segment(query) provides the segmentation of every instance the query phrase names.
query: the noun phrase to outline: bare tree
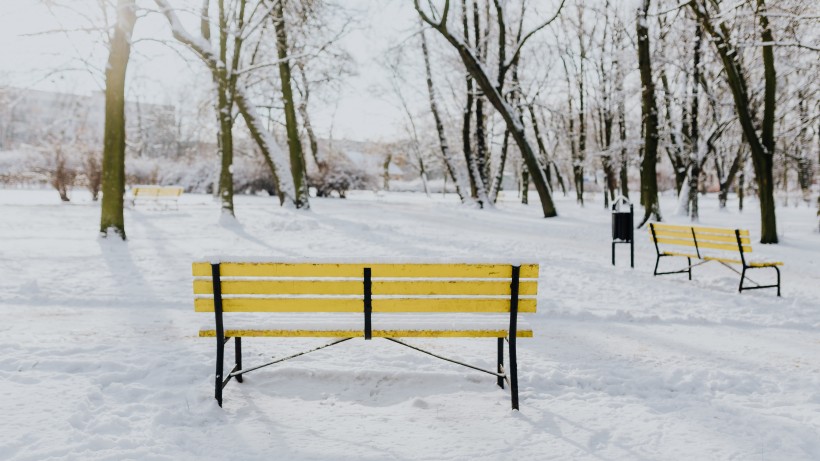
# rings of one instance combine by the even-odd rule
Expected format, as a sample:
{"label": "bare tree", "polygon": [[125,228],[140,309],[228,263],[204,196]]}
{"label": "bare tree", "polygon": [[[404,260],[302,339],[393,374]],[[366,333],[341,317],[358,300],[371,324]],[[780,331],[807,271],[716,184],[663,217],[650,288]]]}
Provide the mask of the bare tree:
{"label": "bare tree", "polygon": [[759,23],[763,44],[761,48],[761,59],[764,72],[763,86],[764,90],[762,118],[757,114],[752,105],[748,79],[749,73],[739,58],[739,51],[733,40],[731,27],[723,18],[715,22],[715,17],[720,15],[720,11],[715,3],[704,0],[691,0],[688,5],[712,40],[723,65],[725,75],[733,96],[739,121],[750,149],[760,201],[761,225],[761,243],[778,243],[774,199],[773,162],[775,150],[775,113],[777,76],[775,67],[773,48],[775,42],[764,0],[756,0],[755,14]]}
{"label": "bare tree", "polygon": [[131,50],[131,38],[136,19],[136,6],[134,0],[117,0],[117,20],[110,40],[108,63],[106,69],[105,112],[105,126],[103,148],[102,181],[101,187],[103,194],[101,209],[100,231],[102,236],[116,235],[122,239],[126,239],[123,209],[123,197],[125,190],[125,138],[126,134],[125,121],[125,77]]}
{"label": "bare tree", "polygon": [[[235,103],[252,136],[263,156],[273,176],[276,187],[280,194],[279,199],[282,204],[288,202],[295,205],[295,187],[290,176],[281,173],[290,169],[288,164],[281,158],[278,145],[266,128],[265,124],[260,118],[259,112],[249,97],[245,88],[238,78],[243,70],[239,68],[240,61],[237,55],[243,43],[242,34],[238,32],[233,34],[234,56],[231,61],[231,72],[228,74],[227,52],[222,52],[223,43],[227,48],[228,38],[228,31],[220,27],[224,40],[220,39],[219,55],[212,49],[210,41],[210,26],[207,11],[207,2],[203,5],[201,31],[199,37],[190,34],[181,23],[175,12],[166,0],[154,0],[170,24],[174,37],[193,51],[210,71],[215,84],[218,106],[225,104],[224,110],[218,112],[225,113],[231,118],[230,125],[232,129],[232,108]],[[229,204],[223,199],[223,211],[233,214],[233,196],[231,191]],[[223,157],[221,178],[230,176],[230,164],[226,165]],[[227,18],[222,10],[224,20],[220,22],[227,29]],[[219,126],[223,130],[222,115],[218,115],[220,121]],[[223,128],[228,129],[227,118]],[[247,20],[242,24],[251,24]],[[227,146],[227,135],[224,145]]]}
{"label": "bare tree", "polygon": [[649,33],[647,15],[650,5],[650,0],[643,0],[637,16],[637,34],[639,65],[642,87],[642,116],[644,128],[644,150],[641,168],[641,202],[644,207],[644,215],[638,227],[641,227],[654,216],[658,221],[662,221],[658,197],[658,188],[656,174],[658,139],[658,117],[654,82],[652,74]]}
{"label": "bare tree", "polygon": [[[450,33],[447,24],[450,5],[449,0],[445,1],[441,14],[434,10],[427,12],[421,7],[418,0],[414,0],[415,9],[424,21],[432,27],[456,49],[466,69],[472,76],[480,89],[502,117],[516,142],[529,169],[541,200],[542,210],[545,217],[557,216],[550,189],[539,163],[538,158],[528,142],[520,114],[507,103],[492,83],[486,69],[464,41]],[[537,31],[548,25],[558,16],[554,16],[523,36],[522,40],[514,46],[513,58],[517,55],[525,42]]]}
{"label": "bare tree", "polygon": [[291,66],[289,58],[289,51],[286,21],[283,4],[284,0],[273,0],[273,10],[272,19],[276,33],[276,45],[279,62],[279,70],[282,96],[284,107],[288,144],[290,156],[290,164],[295,192],[295,204],[297,208],[309,208],[309,197],[306,179],[306,171],[305,160],[299,135],[293,93],[291,85]]}
{"label": "bare tree", "polygon": [[[468,193],[468,186],[457,164],[455,163],[449,150],[449,144],[447,140],[437,102],[435,89],[433,83],[429,54],[429,50],[425,33],[422,29],[421,36],[421,44],[425,67],[428,94],[431,112],[434,118],[443,160],[447,169],[455,184],[457,192],[463,204],[472,202],[472,198]],[[486,196],[483,197],[486,204]]]}

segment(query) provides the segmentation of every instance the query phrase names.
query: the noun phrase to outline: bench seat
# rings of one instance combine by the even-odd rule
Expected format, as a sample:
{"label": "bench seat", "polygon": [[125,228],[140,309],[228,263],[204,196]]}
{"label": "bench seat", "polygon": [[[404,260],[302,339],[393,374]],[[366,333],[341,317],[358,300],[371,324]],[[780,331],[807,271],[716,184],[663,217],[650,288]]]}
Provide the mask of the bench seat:
{"label": "bench seat", "polygon": [[[372,262],[239,261],[220,258],[216,261],[192,263],[194,311],[213,315],[214,323],[199,329],[199,336],[214,338],[217,346],[214,397],[222,406],[222,390],[231,379],[242,382],[244,374],[356,338],[382,338],[440,359],[491,375],[500,388],[509,382],[512,408],[518,410],[517,339],[533,337],[533,330],[519,320],[520,314],[533,314],[537,310],[539,264],[412,262]],[[496,368],[489,370],[452,359],[407,343],[398,338],[492,338],[496,344]],[[328,344],[249,368],[243,366],[241,347],[243,337],[294,338],[330,338]],[[230,340],[234,343],[235,365],[228,371],[224,370],[225,346]],[[509,360],[505,363],[504,348]]]}
{"label": "bench seat", "polygon": [[[224,320],[224,336],[230,337],[364,337],[360,315],[311,313],[294,315],[286,314],[265,315],[237,313]],[[429,315],[399,314],[383,314],[373,313],[372,318],[372,337],[436,337],[440,338],[479,337],[506,338],[509,333],[509,316],[493,314],[457,315],[438,314],[434,319]],[[533,337],[532,328],[523,321],[518,322],[517,337]],[[211,322],[199,330],[199,337],[216,337],[216,330]]]}
{"label": "bench seat", "polygon": [[[653,274],[660,275],[687,273],[692,280],[692,268],[707,262],[717,262],[734,271],[740,275],[739,292],[750,289],[775,288],[780,297],[780,267],[784,262],[753,259],[746,256],[752,252],[750,234],[748,230],[659,223],[649,223],[649,234],[655,246],[657,257]],[[761,285],[748,278],[746,274],[749,269],[772,268],[776,271],[777,280],[775,284]],[[665,257],[680,257],[687,258],[687,266],[683,269],[671,271],[659,271],[660,260]],[[685,251],[669,251],[667,247],[680,248]],[[741,271],[737,271],[730,264],[741,265]],[[751,282],[753,286],[746,285],[744,281]],[[700,261],[693,264],[691,260]]]}
{"label": "bench seat", "polygon": [[[713,261],[739,264],[743,264],[743,261],[739,259],[726,257],[704,256],[699,256],[692,253],[675,252],[663,251],[661,255],[664,256],[680,256],[695,259],[700,259],[706,261]],[[759,267],[782,266],[783,262],[756,260],[758,261],[746,261],[747,266],[752,267]]]}

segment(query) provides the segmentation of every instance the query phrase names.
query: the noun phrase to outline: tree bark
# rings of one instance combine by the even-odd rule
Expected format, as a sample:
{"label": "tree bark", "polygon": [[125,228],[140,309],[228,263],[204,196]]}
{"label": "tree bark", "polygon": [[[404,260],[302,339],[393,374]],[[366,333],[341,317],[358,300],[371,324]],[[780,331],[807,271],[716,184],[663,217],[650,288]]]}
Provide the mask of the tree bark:
{"label": "tree bark", "polygon": [[699,106],[699,91],[701,75],[700,63],[701,43],[703,33],[701,25],[697,22],[696,26],[693,65],[692,102],[690,114],[691,119],[690,130],[690,145],[691,151],[690,155],[689,182],[689,213],[691,221],[695,222],[699,220],[699,209],[698,198],[702,156],[699,137],[699,124],[698,120]]}
{"label": "tree bark", "polygon": [[297,64],[302,82],[303,91],[299,106],[299,111],[308,139],[309,146],[311,154],[316,165],[320,163],[318,142],[310,120],[308,109],[308,103],[310,94],[309,83],[302,64]]}
{"label": "tree bark", "polygon": [[447,16],[449,8],[449,0],[445,4],[440,22],[435,22],[422,11],[418,0],[414,0],[415,8],[424,21],[431,25],[437,31],[457,50],[466,69],[473,77],[477,85],[503,118],[522,154],[529,170],[532,181],[535,185],[540,197],[544,217],[553,217],[557,215],[548,184],[540,167],[536,155],[527,141],[524,127],[520,122],[520,117],[511,106],[506,103],[500,93],[495,89],[482,65],[464,42],[451,34],[447,29]]}
{"label": "tree bark", "polygon": [[654,216],[657,221],[662,221],[659,204],[656,171],[658,140],[658,121],[657,106],[655,98],[655,88],[652,75],[649,33],[647,19],[647,14],[650,4],[650,0],[643,0],[642,5],[638,12],[637,21],[637,31],[639,66],[642,89],[642,117],[644,128],[644,152],[641,167],[641,202],[644,207],[644,216],[639,226],[639,229]]}
{"label": "tree bark", "polygon": [[[473,174],[473,170],[474,156],[472,150],[472,143],[471,138],[472,134],[471,127],[471,123],[474,101],[474,89],[472,76],[467,72],[465,76],[466,84],[466,100],[463,113],[462,136],[462,145],[463,153],[467,166],[471,197],[477,198],[477,188],[476,179]],[[462,0],[461,4],[462,14],[462,25],[464,33],[464,42],[469,43],[469,27],[466,0]]]}
{"label": "tree bark", "polygon": [[[449,146],[442,121],[439,113],[432,76],[426,34],[422,31],[421,36],[422,52],[425,64],[426,80],[431,111],[433,115],[439,139],[440,146],[444,163],[451,177],[453,178],[457,193],[463,203],[468,203],[472,201],[472,197],[468,193],[468,185],[461,174],[457,164],[453,161],[449,150]],[[468,162],[468,169],[472,165],[474,168],[475,162]],[[484,203],[486,203],[486,196],[483,196]]]}
{"label": "tree bark", "polygon": [[[624,75],[622,66],[620,60],[616,60],[613,62],[615,81],[615,93],[618,99],[617,110],[618,126],[620,146],[619,165],[619,179],[620,193],[624,198],[629,198],[628,179],[628,150],[626,145],[627,141],[627,133],[625,115],[625,96],[623,86]],[[616,31],[616,42],[620,43],[621,30],[620,25]]]}
{"label": "tree bark", "polygon": [[279,0],[274,2],[273,18],[276,35],[277,52],[279,60],[279,71],[286,123],[286,127],[290,159],[290,164],[295,193],[295,207],[309,209],[309,197],[306,176],[306,169],[304,156],[298,130],[298,125],[291,83],[292,79],[290,62],[288,58],[289,48],[287,38],[286,22],[284,14],[283,1]]}
{"label": "tree bark", "polygon": [[113,233],[125,241],[126,237],[123,208],[123,197],[125,189],[125,150],[126,146],[125,105],[125,81],[131,46],[131,38],[136,19],[136,9],[135,0],[117,0],[117,19],[113,35],[110,42],[108,64],[106,68],[105,109],[105,121],[103,147],[102,197],[100,231],[104,238]]}
{"label": "tree bark", "polygon": [[[484,109],[485,97],[479,90],[475,96],[475,112],[476,124],[475,135],[476,145],[475,156],[476,166],[483,184],[489,184],[488,180],[489,176],[488,171],[489,164],[487,146],[486,123],[486,115]],[[474,45],[475,53],[480,61],[486,61],[486,54],[487,44],[483,39],[483,35],[481,32],[481,15],[477,0],[473,0],[473,13]]]}
{"label": "tree bark", "polygon": [[497,171],[495,173],[491,187],[489,199],[495,204],[497,201],[498,195],[501,190],[503,181],[505,166],[508,154],[509,146],[509,131],[505,130],[501,149],[499,159]]}
{"label": "tree bark", "polygon": [[[241,83],[236,83],[232,93],[232,97],[249,129],[251,134],[271,171],[276,188],[279,192],[279,198],[280,204],[284,204],[286,200],[293,204],[295,194],[293,185],[288,176],[279,174],[288,169],[287,163],[276,155],[279,154],[278,145],[267,131],[264,123],[260,120],[257,109],[248,98]],[[207,7],[203,9],[201,24],[201,38],[194,37],[185,30],[167,0],[154,0],[169,23],[173,35],[177,40],[190,48],[203,62],[209,70],[215,83],[219,80],[219,69],[224,68],[226,64],[216,54],[209,45],[210,34]]]}
{"label": "tree bark", "polygon": [[766,8],[764,0],[757,0],[758,20],[762,30],[761,39],[766,45],[761,46],[764,71],[764,107],[762,120],[759,124],[760,128],[760,135],[758,135],[756,119],[750,105],[751,100],[742,63],[737,59],[738,51],[729,39],[730,35],[730,27],[724,22],[717,24],[713,23],[704,0],[692,0],[688,5],[712,39],[725,71],[727,80],[732,93],[738,118],[751,152],[760,203],[761,225],[761,243],[778,243],[776,223],[773,176],[773,161],[775,149],[774,128],[774,119],[776,88],[776,73],[772,48],[774,40],[765,12]]}

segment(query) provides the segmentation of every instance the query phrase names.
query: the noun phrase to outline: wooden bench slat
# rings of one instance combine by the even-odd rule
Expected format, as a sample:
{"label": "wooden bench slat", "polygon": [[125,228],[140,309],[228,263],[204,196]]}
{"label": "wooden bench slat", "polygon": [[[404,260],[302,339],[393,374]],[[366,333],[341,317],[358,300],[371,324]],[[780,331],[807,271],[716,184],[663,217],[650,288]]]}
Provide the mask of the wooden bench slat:
{"label": "wooden bench slat", "polygon": [[[510,309],[510,299],[474,298],[378,298],[372,300],[372,312],[430,312],[451,313],[462,312],[485,313],[508,313]],[[358,298],[223,298],[223,312],[363,312],[363,300]],[[195,298],[194,302],[195,312],[214,312],[214,303],[212,298]],[[519,313],[532,313],[536,311],[536,298],[519,299]]]}
{"label": "wooden bench slat", "polygon": [[[222,295],[240,295],[244,294],[255,295],[276,294],[311,295],[363,295],[363,281],[341,280],[221,280]],[[213,285],[210,278],[194,281],[194,294],[213,294]]]}
{"label": "wooden bench slat", "polygon": [[[337,280],[221,280],[222,295],[256,294],[335,295],[363,295],[363,281]],[[467,281],[378,281],[372,281],[372,295],[511,295],[510,282],[473,280]],[[194,281],[194,294],[213,294],[212,281],[208,278]],[[519,285],[519,296],[537,295],[537,281],[521,281]]]}
{"label": "wooden bench slat", "polygon": [[[738,245],[703,242],[697,241],[697,248],[705,248],[723,250],[739,252]],[[695,241],[691,239],[687,240],[679,238],[663,238],[659,237],[655,240],[659,243],[665,244],[695,247]],[[752,252],[751,247],[743,245],[743,249],[744,253],[748,253]]]}
{"label": "wooden bench slat", "polygon": [[179,197],[183,192],[183,188],[175,186],[136,186],[132,188],[132,194],[135,198],[168,196],[169,197]]}
{"label": "wooden bench slat", "polygon": [[[696,230],[695,232],[695,236],[699,244],[702,242],[721,243],[730,243],[734,244],[734,249],[737,249],[737,237],[733,234],[719,235],[715,234],[703,233]],[[686,240],[692,240],[692,233],[690,228],[686,228],[679,230],[672,230],[668,229],[660,230],[655,229],[655,236],[660,237],[668,237]],[[747,237],[741,237],[741,243],[744,245],[751,245],[751,240]],[[653,235],[650,229],[650,237]]]}
{"label": "wooden bench slat", "polygon": [[[686,228],[682,229],[655,229],[654,235],[659,236],[665,236],[681,238],[687,239],[692,239],[692,234],[690,228]],[[650,228],[649,232],[650,238],[652,235],[652,231]]]}
{"label": "wooden bench slat", "polygon": [[[737,237],[734,235],[721,235],[707,234],[701,233],[696,230],[695,233],[699,245],[701,241],[707,242],[720,243],[724,242],[734,244],[734,247],[737,248]],[[751,245],[751,240],[747,237],[741,237],[740,239],[741,243],[745,246]]]}
{"label": "wooden bench slat", "polygon": [[[225,329],[225,336],[232,337],[365,337],[362,329],[352,330],[331,330],[297,329]],[[485,337],[505,338],[509,333],[507,329],[454,330],[427,330],[393,329],[387,330],[375,329],[371,331],[373,337],[433,337],[452,338]],[[529,329],[518,329],[516,337],[533,337],[533,332]],[[216,330],[199,330],[199,337],[216,337]]]}
{"label": "wooden bench slat", "polygon": [[[326,263],[231,263],[220,263],[220,275],[224,277],[305,277],[309,278],[330,277],[344,277],[361,278],[365,267],[371,267],[373,277],[442,278],[510,278],[512,270],[510,265],[498,264],[391,264],[387,263],[375,264],[351,263],[340,264]],[[523,264],[520,270],[520,277],[525,279],[538,278],[538,264]],[[193,263],[192,276],[211,276],[211,264],[204,262]]]}
{"label": "wooden bench slat", "polygon": [[[691,232],[692,227],[696,232],[718,234],[735,236],[735,229],[698,226],[681,225],[661,223],[651,223],[656,230]],[[750,236],[749,230],[739,230],[739,234],[742,236]]]}

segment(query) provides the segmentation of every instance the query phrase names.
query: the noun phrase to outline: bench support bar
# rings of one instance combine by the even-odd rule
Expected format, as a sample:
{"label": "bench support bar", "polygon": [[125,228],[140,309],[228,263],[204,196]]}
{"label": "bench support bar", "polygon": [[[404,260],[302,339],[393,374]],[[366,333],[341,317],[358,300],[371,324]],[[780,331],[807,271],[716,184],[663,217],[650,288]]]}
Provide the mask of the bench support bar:
{"label": "bench support bar", "polygon": [[229,378],[235,376],[241,382],[241,378],[243,374],[278,363],[298,357],[316,351],[335,345],[353,338],[347,338],[343,338],[338,340],[312,349],[298,353],[282,358],[260,365],[254,367],[238,370],[240,371],[235,370],[229,374]]}
{"label": "bench support bar", "polygon": [[442,360],[456,364],[478,371],[495,376],[500,380],[504,378],[504,374],[502,373],[495,372],[471,365],[449,358],[439,355],[415,346],[406,343],[397,339],[386,337],[387,340],[396,343]]}

